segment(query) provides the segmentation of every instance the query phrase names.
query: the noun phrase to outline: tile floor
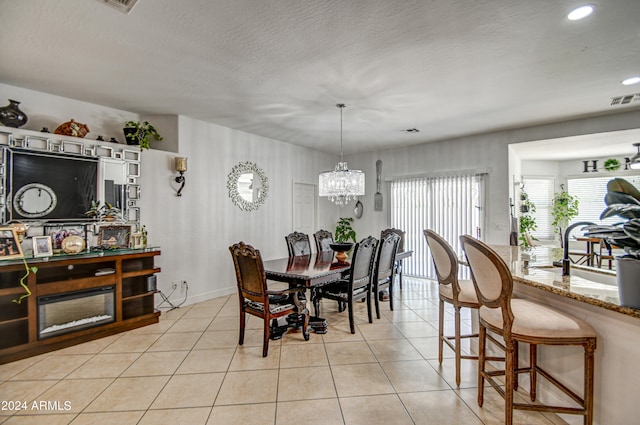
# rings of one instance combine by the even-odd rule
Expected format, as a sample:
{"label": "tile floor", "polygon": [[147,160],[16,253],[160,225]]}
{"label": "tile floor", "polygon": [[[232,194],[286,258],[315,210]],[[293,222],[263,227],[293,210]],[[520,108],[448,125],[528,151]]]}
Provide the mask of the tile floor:
{"label": "tile floor", "polygon": [[[395,312],[390,311],[388,302],[381,303],[382,318],[368,324],[365,303],[357,303],[357,333],[352,335],[349,331],[347,312],[337,313],[335,302],[324,302],[322,314],[329,322],[329,332],[324,335],[313,334],[307,343],[300,333],[287,333],[281,341],[271,341],[267,358],[261,357],[262,321],[250,316],[244,346],[238,346],[238,311],[236,295],[218,298],[163,313],[160,323],[32,358],[0,366],[0,401],[26,401],[26,410],[0,410],[0,424],[119,424],[247,424],[369,424],[401,424],[474,425],[503,423],[503,401],[492,389],[486,390],[484,407],[479,409],[476,402],[476,366],[474,361],[462,360],[462,385],[456,389],[452,351],[445,348],[445,359],[440,366],[437,359],[437,286],[432,281],[404,278],[404,289],[394,294]],[[564,422],[554,415],[517,411],[514,422],[518,424],[560,424]],[[471,312],[465,311],[462,332],[471,330]],[[449,309],[444,325],[451,331],[454,317]]]}

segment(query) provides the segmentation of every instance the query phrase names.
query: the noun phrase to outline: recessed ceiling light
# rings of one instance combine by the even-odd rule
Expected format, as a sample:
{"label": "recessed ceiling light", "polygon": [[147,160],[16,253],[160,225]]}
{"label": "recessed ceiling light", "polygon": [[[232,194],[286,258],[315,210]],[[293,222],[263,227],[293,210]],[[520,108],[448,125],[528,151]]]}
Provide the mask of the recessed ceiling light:
{"label": "recessed ceiling light", "polygon": [[416,128],[411,128],[403,130],[405,133],[416,133],[420,132],[420,130]]}
{"label": "recessed ceiling light", "polygon": [[631,77],[624,80],[622,82],[623,85],[631,85],[636,84],[640,82],[640,76],[633,76],[635,77]]}
{"label": "recessed ceiling light", "polygon": [[588,16],[594,11],[595,7],[592,5],[585,5],[572,10],[567,16],[569,20],[579,20],[584,18]]}

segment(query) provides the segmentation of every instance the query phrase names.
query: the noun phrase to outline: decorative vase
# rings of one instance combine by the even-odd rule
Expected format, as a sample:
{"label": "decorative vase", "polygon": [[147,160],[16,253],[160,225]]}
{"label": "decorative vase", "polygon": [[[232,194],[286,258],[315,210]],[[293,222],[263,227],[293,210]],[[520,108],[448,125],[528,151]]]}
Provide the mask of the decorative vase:
{"label": "decorative vase", "polygon": [[127,145],[139,145],[139,142],[137,137],[138,129],[134,127],[124,127],[123,130],[125,137],[125,138]]}
{"label": "decorative vase", "polygon": [[18,106],[20,102],[13,100],[9,99],[10,104],[4,107],[0,107],[0,122],[4,125],[10,127],[18,128],[22,126],[27,123],[28,117],[24,112],[20,110]]}
{"label": "decorative vase", "polygon": [[349,251],[352,249],[354,244],[350,242],[335,242],[329,244],[332,250],[336,252],[336,260],[341,263],[345,263],[348,258],[347,253]]}
{"label": "decorative vase", "polygon": [[638,309],[640,309],[640,260],[630,257],[620,257],[616,259],[616,266],[618,290],[621,305]]}
{"label": "decorative vase", "polygon": [[70,121],[63,123],[57,127],[54,133],[57,134],[75,137],[84,138],[90,131],[87,125],[80,123],[74,121],[76,120],[72,119]]}

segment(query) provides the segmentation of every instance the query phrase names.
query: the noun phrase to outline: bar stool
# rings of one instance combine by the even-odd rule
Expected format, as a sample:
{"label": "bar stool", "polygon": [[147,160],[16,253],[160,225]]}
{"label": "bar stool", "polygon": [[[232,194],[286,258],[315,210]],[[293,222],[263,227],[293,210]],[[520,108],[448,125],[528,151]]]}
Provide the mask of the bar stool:
{"label": "bar stool", "polygon": [[[485,378],[505,400],[505,424],[509,425],[513,424],[513,409],[517,409],[583,415],[585,425],[591,425],[593,421],[594,365],[594,352],[596,348],[596,332],[588,323],[547,306],[522,299],[512,299],[513,281],[509,268],[496,252],[482,242],[464,234],[460,239],[470,268],[480,307],[478,383],[478,403],[482,408]],[[581,397],[537,365],[537,345],[583,346],[584,352],[584,384],[583,393]],[[517,376],[521,373],[528,373],[530,378],[530,400],[535,402],[537,376],[541,375],[576,402],[580,408],[528,403],[514,403],[514,388],[517,384]],[[505,344],[505,370],[486,370],[486,359],[485,355],[487,330],[502,336]],[[528,343],[530,348],[530,361],[528,367],[519,368],[515,348],[519,342]],[[504,388],[495,378],[500,376],[505,376]]]}
{"label": "bar stool", "polygon": [[[447,241],[434,231],[428,229],[423,232],[431,252],[436,274],[439,284],[439,345],[438,358],[441,365],[443,357],[443,343],[447,344],[455,353],[456,371],[456,385],[460,386],[460,367],[461,359],[477,360],[478,356],[468,355],[461,355],[460,343],[462,338],[473,338],[478,337],[478,333],[461,335],[460,326],[460,309],[464,307],[478,310],[480,306],[471,280],[458,280],[458,259],[453,249]],[[443,336],[444,302],[454,305],[455,327],[455,336]],[[455,339],[455,343],[450,342]]]}

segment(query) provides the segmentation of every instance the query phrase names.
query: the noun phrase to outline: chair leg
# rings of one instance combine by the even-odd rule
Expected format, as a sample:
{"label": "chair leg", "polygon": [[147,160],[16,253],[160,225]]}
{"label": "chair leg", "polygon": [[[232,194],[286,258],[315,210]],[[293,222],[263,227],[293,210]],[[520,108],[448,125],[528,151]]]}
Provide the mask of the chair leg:
{"label": "chair leg", "polygon": [[444,336],[443,331],[444,309],[444,303],[441,299],[439,302],[439,324],[438,355],[439,363],[442,364],[443,356],[443,344]]}
{"label": "chair leg", "polygon": [[460,307],[455,305],[455,336],[454,334],[455,342],[455,356],[456,378],[456,384],[459,388],[460,384],[460,368],[461,364],[460,341]]}
{"label": "chair leg", "polygon": [[514,359],[514,350],[512,341],[505,344],[505,425],[512,425],[513,421],[513,409],[514,387],[515,364]]}
{"label": "chair leg", "polygon": [[245,330],[246,314],[245,312],[241,310],[240,315],[240,320],[239,341],[239,345],[243,345],[244,339]]}
{"label": "chair leg", "polygon": [[[371,291],[369,290],[367,290],[366,301],[367,305],[368,317],[369,323],[372,323],[372,314],[371,295]],[[374,298],[376,298],[377,299],[378,298],[374,296]],[[379,319],[379,314],[378,317]]]}
{"label": "chair leg", "polygon": [[483,407],[484,383],[484,377],[485,365],[486,357],[485,353],[486,345],[486,328],[482,325],[480,325],[479,330],[479,342],[478,365],[478,403],[479,407]]}
{"label": "chair leg", "polygon": [[320,318],[320,297],[318,293],[317,289],[314,289],[312,295],[312,300],[314,307],[315,316]]}
{"label": "chair leg", "polygon": [[353,312],[353,299],[349,299],[347,303],[349,321],[350,325],[350,332],[355,335],[354,313]]}
{"label": "chair leg", "polygon": [[263,322],[263,357],[267,357],[270,334],[270,325],[269,316],[265,314]]}
{"label": "chair leg", "polygon": [[388,290],[389,292],[389,303],[390,311],[392,311],[394,310],[393,305],[393,278],[394,277],[390,278]]}
{"label": "chair leg", "polygon": [[529,362],[531,370],[530,373],[530,399],[532,402],[536,400],[537,394],[537,369],[536,371],[537,363],[537,345],[533,344],[530,344],[530,357]]}
{"label": "chair leg", "polygon": [[[519,359],[519,343],[515,340],[513,344],[514,352],[514,369],[518,369]],[[519,386],[519,374],[515,373],[514,374],[514,391],[517,391]]]}
{"label": "chair leg", "polygon": [[585,407],[584,425],[592,425],[593,421],[593,409],[594,387],[594,352],[596,344],[595,338],[586,343],[584,347],[585,351],[584,380],[584,409]]}

